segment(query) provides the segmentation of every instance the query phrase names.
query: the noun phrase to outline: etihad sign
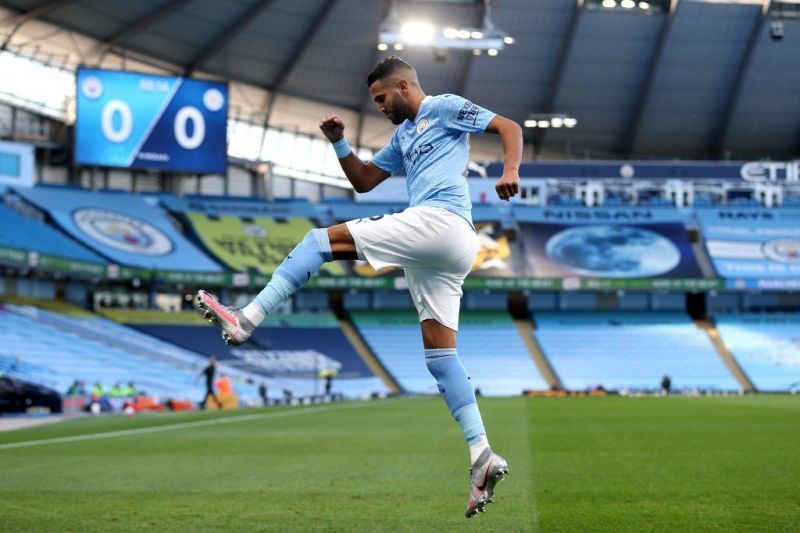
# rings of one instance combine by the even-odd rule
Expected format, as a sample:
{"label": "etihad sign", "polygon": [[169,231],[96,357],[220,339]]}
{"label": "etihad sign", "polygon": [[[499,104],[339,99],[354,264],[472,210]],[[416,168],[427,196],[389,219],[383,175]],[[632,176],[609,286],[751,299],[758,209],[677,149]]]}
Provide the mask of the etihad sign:
{"label": "etihad sign", "polygon": [[791,162],[749,162],[743,165],[740,170],[740,174],[743,179],[750,182],[773,182],[784,181],[788,183],[795,183],[800,182],[800,161],[793,161]]}

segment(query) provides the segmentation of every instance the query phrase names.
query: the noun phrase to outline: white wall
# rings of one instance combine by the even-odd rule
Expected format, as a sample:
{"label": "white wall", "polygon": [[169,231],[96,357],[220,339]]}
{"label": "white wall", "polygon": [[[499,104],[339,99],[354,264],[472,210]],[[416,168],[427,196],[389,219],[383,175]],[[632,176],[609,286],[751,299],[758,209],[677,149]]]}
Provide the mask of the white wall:
{"label": "white wall", "polygon": [[249,196],[253,195],[252,186],[251,173],[243,168],[229,166],[228,171],[228,194],[231,196]]}
{"label": "white wall", "polygon": [[41,163],[37,163],[37,172],[41,182],[48,184],[66,184],[68,181],[68,169],[65,167],[56,167]]}

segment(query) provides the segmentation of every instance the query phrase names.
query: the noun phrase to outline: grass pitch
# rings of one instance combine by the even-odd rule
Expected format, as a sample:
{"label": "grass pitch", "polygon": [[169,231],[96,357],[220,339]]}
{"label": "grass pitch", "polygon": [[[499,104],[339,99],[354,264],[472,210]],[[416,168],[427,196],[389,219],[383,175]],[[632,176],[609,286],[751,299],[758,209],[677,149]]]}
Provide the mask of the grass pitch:
{"label": "grass pitch", "polygon": [[[0,522],[2,531],[222,531],[266,530],[395,531],[709,531],[797,531],[800,516],[800,397],[755,396],[722,398],[520,398],[479,400],[493,447],[510,461],[511,475],[501,484],[487,513],[467,521],[463,516],[468,487],[466,446],[441,399],[406,399],[316,407],[258,409],[225,414],[205,413],[93,418],[0,434]],[[14,449],[6,445],[43,439],[62,439]],[[114,430],[127,433],[95,437]]]}

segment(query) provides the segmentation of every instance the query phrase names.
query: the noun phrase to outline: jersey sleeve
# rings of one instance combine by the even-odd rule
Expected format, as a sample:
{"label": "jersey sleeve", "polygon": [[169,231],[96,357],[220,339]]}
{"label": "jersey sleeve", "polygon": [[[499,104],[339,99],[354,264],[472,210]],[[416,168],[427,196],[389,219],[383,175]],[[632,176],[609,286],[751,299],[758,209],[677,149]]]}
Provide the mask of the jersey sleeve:
{"label": "jersey sleeve", "polygon": [[453,130],[470,133],[483,133],[496,114],[473,103],[462,96],[452,95],[445,95],[441,98],[439,114],[445,127]]}
{"label": "jersey sleeve", "polygon": [[403,156],[395,133],[392,137],[389,143],[374,155],[371,161],[374,165],[391,174],[401,174],[405,172],[405,168],[403,164]]}

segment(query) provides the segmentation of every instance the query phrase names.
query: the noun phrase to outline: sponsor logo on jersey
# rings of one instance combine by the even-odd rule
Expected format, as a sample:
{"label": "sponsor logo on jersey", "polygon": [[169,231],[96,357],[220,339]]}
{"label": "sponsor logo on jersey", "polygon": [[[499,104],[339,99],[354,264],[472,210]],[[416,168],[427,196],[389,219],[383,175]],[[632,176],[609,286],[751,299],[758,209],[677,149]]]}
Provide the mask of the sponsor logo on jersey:
{"label": "sponsor logo on jersey", "polygon": [[422,157],[433,150],[433,144],[429,143],[426,143],[421,145],[412,151],[408,153],[404,156],[409,162],[412,166],[417,164]]}
{"label": "sponsor logo on jersey", "polygon": [[148,256],[161,256],[170,253],[173,249],[173,244],[167,235],[157,228],[145,221],[125,214],[104,209],[85,208],[76,210],[73,214],[73,219],[77,227],[90,238],[103,245],[129,253]]}

